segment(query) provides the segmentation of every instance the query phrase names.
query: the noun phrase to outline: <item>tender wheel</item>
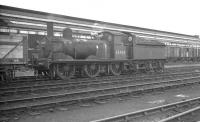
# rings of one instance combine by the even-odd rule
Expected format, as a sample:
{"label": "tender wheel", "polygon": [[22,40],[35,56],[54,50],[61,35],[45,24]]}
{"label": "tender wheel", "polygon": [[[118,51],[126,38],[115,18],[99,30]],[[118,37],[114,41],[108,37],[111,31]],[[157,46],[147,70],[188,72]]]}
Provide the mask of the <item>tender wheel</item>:
{"label": "tender wheel", "polygon": [[88,64],[84,66],[84,70],[85,74],[89,77],[95,77],[99,75],[100,71],[100,65],[98,64],[92,63],[94,64]]}
{"label": "tender wheel", "polygon": [[[162,63],[159,61],[157,61],[155,62],[156,66],[156,70],[155,68],[156,72],[162,72]],[[164,65],[163,64],[163,66],[164,66]]]}
{"label": "tender wheel", "polygon": [[118,63],[112,63],[111,65],[110,63],[110,67],[109,70],[110,68],[110,73],[113,75],[120,75],[122,71],[122,64]]}
{"label": "tender wheel", "polygon": [[146,65],[146,70],[147,72],[152,71],[153,71],[152,64],[151,62],[147,62]]}
{"label": "tender wheel", "polygon": [[159,63],[159,68],[160,72],[163,72],[164,70],[164,64],[161,60]]}
{"label": "tender wheel", "polygon": [[154,72],[154,68],[153,67],[152,62],[150,62],[149,65],[150,72]]}

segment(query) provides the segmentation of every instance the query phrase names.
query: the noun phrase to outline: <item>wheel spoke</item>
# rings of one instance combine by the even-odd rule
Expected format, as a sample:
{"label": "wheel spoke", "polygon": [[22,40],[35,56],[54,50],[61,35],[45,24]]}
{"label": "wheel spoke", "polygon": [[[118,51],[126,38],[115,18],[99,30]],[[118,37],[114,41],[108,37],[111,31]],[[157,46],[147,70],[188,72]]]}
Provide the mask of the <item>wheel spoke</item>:
{"label": "wheel spoke", "polygon": [[110,72],[114,75],[120,75],[122,70],[122,65],[119,63],[114,63],[110,65]]}
{"label": "wheel spoke", "polygon": [[99,75],[100,71],[100,66],[97,64],[88,64],[84,66],[84,70],[86,75],[89,77],[95,77]]}

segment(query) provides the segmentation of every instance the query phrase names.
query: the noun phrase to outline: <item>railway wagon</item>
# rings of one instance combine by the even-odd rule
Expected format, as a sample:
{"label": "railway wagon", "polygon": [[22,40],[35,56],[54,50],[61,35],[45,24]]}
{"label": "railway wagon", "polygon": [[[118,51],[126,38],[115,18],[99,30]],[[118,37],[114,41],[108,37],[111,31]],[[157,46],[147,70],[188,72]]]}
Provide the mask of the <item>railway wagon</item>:
{"label": "railway wagon", "polygon": [[90,40],[82,39],[76,39],[72,38],[72,33],[71,29],[66,28],[63,32],[63,38],[51,37],[53,38],[44,37],[40,42],[38,58],[34,58],[34,68],[40,73],[44,71],[50,76],[53,78],[58,77],[64,79],[72,77],[79,75],[83,76],[94,77],[102,75],[119,75],[123,73],[127,73],[141,71],[158,71],[163,70],[166,57],[165,56],[165,45],[155,40],[147,40],[143,38],[136,37],[135,35],[125,33],[120,35],[114,34],[110,32],[102,32],[103,36],[99,39]]}
{"label": "railway wagon", "polygon": [[177,46],[171,45],[167,45],[166,48],[166,53],[167,61],[170,62],[175,62],[180,60],[181,54],[181,48]]}
{"label": "railway wagon", "polygon": [[26,37],[25,37],[22,35],[18,34],[18,35],[5,33],[1,32],[0,35],[0,81],[5,81],[12,80],[15,76],[15,72],[13,71],[19,68],[19,67],[24,66],[24,62],[26,61],[26,52],[24,46],[25,48],[27,44]]}
{"label": "railway wagon", "polygon": [[200,47],[197,47],[197,61],[200,61]]}
{"label": "railway wagon", "polygon": [[200,61],[200,53],[199,55],[200,51],[200,48],[197,46],[193,46],[192,49],[192,59],[190,60],[198,62]]}
{"label": "railway wagon", "polygon": [[199,61],[199,48],[194,45],[190,46],[192,45],[181,45],[178,44],[174,45],[167,45],[166,48],[166,54],[168,62],[177,62],[177,61],[179,62],[192,61],[192,62]]}

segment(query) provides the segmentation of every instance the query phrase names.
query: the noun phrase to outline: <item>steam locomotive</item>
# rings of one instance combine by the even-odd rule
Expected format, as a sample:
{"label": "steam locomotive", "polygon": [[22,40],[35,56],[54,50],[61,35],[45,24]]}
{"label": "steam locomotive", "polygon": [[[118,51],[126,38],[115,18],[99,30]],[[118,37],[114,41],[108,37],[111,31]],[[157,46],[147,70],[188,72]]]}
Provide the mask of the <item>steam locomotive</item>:
{"label": "steam locomotive", "polygon": [[63,32],[63,38],[55,37],[46,37],[39,41],[39,47],[38,56],[33,58],[33,65],[37,72],[37,74],[49,75],[52,78],[56,78],[67,79],[72,77],[81,76],[94,77],[102,75],[117,75],[141,71],[160,71],[164,70],[165,56],[165,45],[155,40],[149,40],[142,38],[137,37],[130,33],[114,34],[110,32],[102,32],[102,36],[96,39],[91,40],[87,39],[74,39],[72,36],[72,29],[66,28]]}

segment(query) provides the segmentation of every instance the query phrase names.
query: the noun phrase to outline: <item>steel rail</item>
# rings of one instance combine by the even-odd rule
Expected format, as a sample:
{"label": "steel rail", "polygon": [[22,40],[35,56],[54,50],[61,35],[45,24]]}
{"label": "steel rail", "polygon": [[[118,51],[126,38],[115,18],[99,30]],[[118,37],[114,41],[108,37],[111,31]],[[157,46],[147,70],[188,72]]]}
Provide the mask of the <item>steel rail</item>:
{"label": "steel rail", "polygon": [[199,111],[200,113],[200,106],[196,107],[187,111],[180,113],[170,117],[164,119],[158,122],[173,122],[179,120],[181,120],[182,117],[186,116],[191,114],[192,116],[195,112]]}
{"label": "steel rail", "polygon": [[[58,90],[67,89],[82,88],[92,86],[92,87],[100,85],[98,86],[100,86],[116,84],[120,84],[133,83],[132,81],[134,80],[134,82],[148,80],[148,81],[157,80],[164,80],[166,78],[172,77],[172,75],[176,75],[173,77],[182,77],[182,75],[188,75],[186,76],[194,75],[198,75],[200,72],[185,72],[187,73],[182,73],[180,74],[176,73],[172,74],[168,74],[159,76],[152,77],[154,76],[148,77],[144,77],[144,79],[139,78],[133,79],[132,78],[134,77],[129,77],[125,79],[127,80],[121,81],[119,80],[123,80],[123,78],[111,79],[112,81],[107,82],[107,80],[99,81],[74,82],[55,83],[49,84],[39,84],[31,86],[13,87],[5,89],[0,89],[1,92],[0,95],[10,94],[15,93],[13,94],[20,93],[24,92],[23,93],[27,92],[28,93],[36,91],[47,90],[60,89]],[[127,79],[131,79],[131,81],[129,80]]]}
{"label": "steel rail", "polygon": [[[193,104],[191,103],[198,101],[196,102],[200,102],[200,97],[196,97],[198,98],[189,99],[185,101],[177,102],[173,103],[160,106],[146,109],[128,113],[115,116],[111,117],[109,117],[102,119],[91,121],[89,122],[115,122],[119,120],[121,120],[123,122],[128,122],[130,118],[135,118],[144,116],[154,112],[155,111],[161,111],[161,112],[166,110],[168,109],[180,107],[182,105],[189,104]],[[158,122],[168,122],[168,120],[174,119],[179,116],[182,115],[180,116],[187,114],[192,111],[195,110],[199,110],[200,108],[199,106],[198,108],[190,110],[191,111],[185,112],[183,113],[167,119],[160,121]]]}
{"label": "steel rail", "polygon": [[4,100],[0,100],[0,103],[6,103],[14,101],[22,101],[34,99],[39,99],[53,97],[59,97],[75,94],[81,94],[94,92],[103,91],[109,91],[114,89],[118,89],[121,90],[129,88],[129,89],[131,88],[135,88],[139,89],[137,88],[144,86],[156,85],[165,84],[169,85],[169,83],[180,82],[187,80],[196,79],[194,80],[199,79],[200,79],[200,76],[196,76],[198,77],[192,77],[180,79],[179,77],[179,79],[175,79],[166,81],[161,81],[163,82],[158,81],[150,83],[137,83],[133,85],[128,85],[130,84],[126,85],[114,86],[109,86],[105,88],[106,87],[102,88],[94,88],[96,89],[91,88],[86,90],[87,89],[76,90],[78,89],[73,89],[70,91],[66,91],[62,93],[56,93],[49,95],[50,94],[46,95],[42,95],[34,96],[34,97],[29,95],[29,96],[22,99],[23,98],[17,98]]}
{"label": "steel rail", "polygon": [[[132,86],[127,86],[111,88],[91,90],[79,92],[67,93],[61,93],[52,95],[36,97],[21,99],[9,100],[5,101],[1,101],[0,111],[7,111],[15,109],[29,108],[38,106],[55,105],[59,104],[60,103],[68,103],[84,101],[89,100],[94,100],[98,99],[114,97],[127,95],[134,94],[139,94],[156,90],[162,90],[172,88],[176,88],[181,86],[190,85],[198,83],[199,85],[199,77],[192,77],[192,78],[173,80],[175,81],[169,81],[162,83],[158,82],[153,84],[141,84],[137,86],[136,85]],[[5,102],[14,102],[14,104],[10,104]],[[189,82],[185,82],[182,80],[189,80]],[[148,87],[152,85],[156,85],[152,87]],[[194,81],[190,81],[191,79],[196,80]],[[145,88],[139,88],[139,86],[142,87],[142,86]],[[177,81],[181,82],[177,84]],[[25,103],[23,102],[26,101]],[[7,104],[2,104],[5,103]],[[3,106],[6,105],[8,106]]]}
{"label": "steel rail", "polygon": [[[173,75],[182,73],[186,73],[189,71],[187,71],[176,73],[180,70],[176,71],[178,70],[171,70],[164,72],[160,73],[144,74],[141,76],[141,74],[129,74],[117,76],[108,76],[104,77],[88,78],[82,78],[70,79],[69,81],[59,80],[48,80],[47,82],[47,79],[33,79],[31,80],[27,79],[30,81],[24,81],[24,80],[17,82],[19,81],[11,82],[8,84],[1,84],[0,89],[0,91],[5,89],[12,88],[24,87],[32,85],[35,85],[33,86],[40,84],[41,86],[44,82],[44,84],[54,83],[52,84],[59,83],[64,83],[62,82],[67,83],[65,82],[72,83],[76,83],[76,84],[90,81],[105,80],[116,79],[126,77],[128,77],[126,76],[130,77],[132,76],[133,78],[148,77],[153,77],[154,75],[158,75],[162,76],[167,74],[171,75],[171,74]],[[192,71],[189,73],[194,72],[199,72],[197,71]],[[77,81],[78,79],[78,83]]]}
{"label": "steel rail", "polygon": [[[0,85],[0,89],[4,87],[8,87],[7,88],[14,85],[15,87],[20,85],[21,86],[26,85],[24,84],[29,84],[29,85],[33,83],[34,84],[43,84],[41,83],[45,82],[45,84],[49,82],[55,83],[55,80],[51,80],[47,81],[47,79],[31,79],[23,80],[19,80],[20,78],[16,81],[13,81],[8,84],[4,84],[0,83],[1,87]],[[116,78],[120,77],[134,75],[134,77],[138,77],[138,75],[141,76],[141,74],[142,73],[136,73],[134,74],[126,74],[118,76],[106,76],[102,77],[88,78],[76,78],[70,79],[70,83],[72,81],[82,80],[86,81],[84,80],[99,80],[113,78],[118,77]],[[175,72],[173,73],[179,72],[181,71],[182,73],[182,69],[186,69],[184,68],[189,69],[186,67],[178,67],[180,68],[176,69],[173,68],[165,70],[165,72],[163,73],[158,73],[161,74],[169,73]],[[191,69],[189,70],[194,71],[196,68],[198,71],[198,68],[194,67],[192,68],[195,68],[191,70]],[[63,81],[58,79],[57,78],[56,83],[61,81]],[[150,74],[144,74],[142,76],[147,76]],[[149,75],[153,75],[155,74],[151,74]]]}

